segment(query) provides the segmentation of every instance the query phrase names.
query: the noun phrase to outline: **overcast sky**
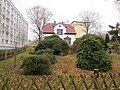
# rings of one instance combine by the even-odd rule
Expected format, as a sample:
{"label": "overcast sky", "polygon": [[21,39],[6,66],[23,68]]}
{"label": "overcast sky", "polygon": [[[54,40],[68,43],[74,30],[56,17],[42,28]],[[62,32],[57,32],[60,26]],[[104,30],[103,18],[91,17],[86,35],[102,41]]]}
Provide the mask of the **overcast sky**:
{"label": "overcast sky", "polygon": [[[101,17],[101,22],[102,22],[104,26],[103,25],[103,30],[105,30],[109,29],[108,26],[109,25],[114,25],[118,22],[120,22],[120,13],[119,15],[115,7],[113,0],[11,0],[21,13],[26,19],[29,23],[29,20],[27,18],[26,12],[28,8],[30,8],[36,5],[41,5],[45,7],[46,7],[51,10],[53,14],[52,21],[55,21],[60,22],[69,20],[69,22],[75,21],[79,21],[79,16],[78,16],[80,12],[82,12],[84,10],[92,10],[99,13]],[[33,37],[33,33],[32,35],[30,29],[29,32],[29,39],[32,39]]]}

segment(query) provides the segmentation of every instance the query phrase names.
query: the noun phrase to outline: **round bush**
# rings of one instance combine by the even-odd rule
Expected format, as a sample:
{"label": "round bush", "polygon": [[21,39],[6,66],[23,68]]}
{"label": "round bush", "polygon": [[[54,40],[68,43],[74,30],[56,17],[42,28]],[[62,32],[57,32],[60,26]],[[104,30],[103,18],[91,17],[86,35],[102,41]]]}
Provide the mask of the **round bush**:
{"label": "round bush", "polygon": [[103,46],[99,40],[89,38],[85,38],[85,39],[81,41],[78,47],[77,52],[77,66],[83,69],[93,70],[94,69],[99,69],[100,71],[104,71],[104,72],[112,69],[112,60],[109,54],[104,50]]}
{"label": "round bush", "polygon": [[28,56],[24,58],[22,67],[25,74],[36,75],[46,75],[50,74],[50,62],[47,56],[45,55],[31,55],[29,56]]}
{"label": "round bush", "polygon": [[51,49],[42,49],[38,51],[37,50],[35,54],[38,55],[42,55],[40,54],[47,53],[53,55],[53,52],[55,52]]}
{"label": "round bush", "polygon": [[69,48],[68,43],[66,41],[62,40],[61,42],[62,44],[62,48],[61,46],[62,50],[62,54],[66,54],[64,55],[68,54]]}
{"label": "round bush", "polygon": [[54,54],[55,55],[60,55],[58,54],[62,53],[62,45],[60,44],[56,44],[53,46]]}
{"label": "round bush", "polygon": [[46,49],[46,43],[44,41],[40,41],[35,48],[35,53],[40,50],[42,49]]}
{"label": "round bush", "polygon": [[104,47],[104,39],[97,35],[93,34],[86,34],[88,35],[84,35],[81,37],[76,39],[73,43],[73,44],[72,48],[75,53],[79,45],[83,40],[88,39],[94,39],[100,41]]}
{"label": "round bush", "polygon": [[57,61],[56,57],[54,55],[46,53],[45,53],[42,55],[48,57],[49,60],[51,64],[55,64]]}
{"label": "round bush", "polygon": [[63,40],[57,35],[50,35],[52,36],[48,36],[44,38],[44,40],[48,40],[53,38],[57,38]]}

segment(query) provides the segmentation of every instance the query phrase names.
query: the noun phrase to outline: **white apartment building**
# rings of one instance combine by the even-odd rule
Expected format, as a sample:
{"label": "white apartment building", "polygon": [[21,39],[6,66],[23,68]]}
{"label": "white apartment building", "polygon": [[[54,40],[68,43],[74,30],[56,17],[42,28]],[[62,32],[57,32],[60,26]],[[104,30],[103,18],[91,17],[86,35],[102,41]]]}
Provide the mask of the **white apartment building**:
{"label": "white apartment building", "polygon": [[26,45],[28,38],[28,24],[27,22],[22,15],[15,6],[10,0],[0,0],[0,49],[10,49],[16,47],[21,47],[25,45]]}

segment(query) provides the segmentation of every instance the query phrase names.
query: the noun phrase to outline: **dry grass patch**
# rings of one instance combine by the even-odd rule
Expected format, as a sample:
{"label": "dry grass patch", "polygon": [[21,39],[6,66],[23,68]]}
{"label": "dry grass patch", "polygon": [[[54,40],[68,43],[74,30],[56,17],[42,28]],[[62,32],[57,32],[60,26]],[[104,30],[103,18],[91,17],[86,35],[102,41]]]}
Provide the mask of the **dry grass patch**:
{"label": "dry grass patch", "polygon": [[57,56],[57,61],[59,62],[53,65],[52,66],[52,74],[57,76],[58,75],[68,75],[66,76],[71,75],[78,75],[88,73],[93,73],[91,71],[83,70],[77,67],[75,61],[76,63],[76,55],[74,54],[69,54],[71,55],[63,56]]}
{"label": "dry grass patch", "polygon": [[[76,63],[76,55],[74,54],[69,54],[71,55],[63,56],[57,56],[57,61],[59,62],[53,65],[52,66],[52,74],[55,75],[73,75],[88,74],[92,74],[93,72],[94,71],[83,70],[77,67],[75,61]],[[119,72],[120,72],[120,55],[117,55],[117,58],[116,55],[117,54],[112,54],[113,60],[113,68],[110,72],[114,73]]]}

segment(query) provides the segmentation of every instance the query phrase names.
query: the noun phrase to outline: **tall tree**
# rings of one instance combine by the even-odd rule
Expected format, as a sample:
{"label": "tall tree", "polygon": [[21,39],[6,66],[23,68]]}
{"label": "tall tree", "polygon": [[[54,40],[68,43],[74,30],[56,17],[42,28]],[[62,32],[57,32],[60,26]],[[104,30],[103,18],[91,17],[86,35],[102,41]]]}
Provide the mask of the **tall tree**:
{"label": "tall tree", "polygon": [[102,28],[101,27],[100,21],[100,17],[99,13],[97,13],[93,11],[84,11],[79,14],[80,19],[84,24],[85,30],[84,30],[86,34],[88,34],[90,30],[96,29],[95,30]]}
{"label": "tall tree", "polygon": [[109,35],[106,33],[105,42],[105,47],[106,51],[108,48],[108,44],[110,41]]}
{"label": "tall tree", "polygon": [[41,40],[42,32],[42,30],[45,24],[50,20],[53,15],[51,11],[49,9],[42,6],[35,6],[33,7],[29,9],[28,8],[27,14],[30,21],[30,22],[34,28],[33,27],[33,32],[36,33],[39,39],[40,40]]}
{"label": "tall tree", "polygon": [[112,35],[111,40],[112,41],[114,42],[117,41],[118,35],[118,29],[117,31],[118,24],[116,24],[116,27],[112,26],[113,25],[108,25],[111,30],[107,32],[111,35]]}

